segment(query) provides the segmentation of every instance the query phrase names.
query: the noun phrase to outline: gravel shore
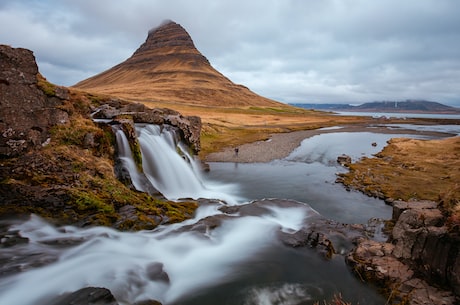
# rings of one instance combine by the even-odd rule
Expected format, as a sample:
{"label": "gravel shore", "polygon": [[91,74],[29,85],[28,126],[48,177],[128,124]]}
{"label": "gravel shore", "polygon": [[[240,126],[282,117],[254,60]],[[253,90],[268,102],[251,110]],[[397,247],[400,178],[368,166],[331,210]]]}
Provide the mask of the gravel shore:
{"label": "gravel shore", "polygon": [[[442,136],[442,133],[429,132],[425,132],[403,129],[390,129],[386,127],[367,126],[359,125],[350,125],[352,126],[325,128],[312,130],[305,130],[286,133],[276,133],[271,135],[270,139],[263,141],[259,141],[242,145],[238,147],[229,147],[220,152],[209,154],[204,161],[208,162],[231,162],[242,163],[265,162],[269,162],[273,160],[285,158],[296,148],[297,148],[304,139],[320,134],[336,132],[373,132],[393,134],[421,134]],[[235,151],[235,148],[238,148],[238,155]]]}

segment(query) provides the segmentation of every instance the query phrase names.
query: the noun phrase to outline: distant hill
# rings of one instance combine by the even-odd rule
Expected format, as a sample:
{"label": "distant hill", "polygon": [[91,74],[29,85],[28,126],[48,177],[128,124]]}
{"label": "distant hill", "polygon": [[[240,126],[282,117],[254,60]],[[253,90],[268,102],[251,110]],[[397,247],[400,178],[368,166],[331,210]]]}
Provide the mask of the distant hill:
{"label": "distant hill", "polygon": [[295,106],[309,109],[313,109],[333,111],[367,112],[382,112],[405,113],[429,113],[452,114],[460,113],[460,108],[457,108],[449,106],[436,102],[421,100],[408,100],[404,101],[387,101],[371,102],[356,106],[354,106],[347,104],[291,104]]}
{"label": "distant hill", "polygon": [[158,27],[149,31],[146,41],[138,48],[130,58],[106,71],[80,82],[73,86],[86,91],[116,96],[128,99],[142,101],[154,101],[207,106],[227,107],[254,106],[273,106],[286,105],[258,95],[241,85],[235,84],[222,74],[213,68],[206,57],[197,50],[190,36],[182,26],[172,21],[166,21]]}

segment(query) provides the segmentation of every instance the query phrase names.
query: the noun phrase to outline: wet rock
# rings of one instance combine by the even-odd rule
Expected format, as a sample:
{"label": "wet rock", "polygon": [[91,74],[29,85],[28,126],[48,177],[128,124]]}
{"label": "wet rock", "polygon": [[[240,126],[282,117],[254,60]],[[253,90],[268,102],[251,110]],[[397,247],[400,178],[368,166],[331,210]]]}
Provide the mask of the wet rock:
{"label": "wet rock", "polygon": [[52,302],[48,304],[52,305],[117,305],[119,304],[115,299],[110,290],[104,288],[90,287],[86,287],[72,293],[63,296]]}
{"label": "wet rock", "polygon": [[156,262],[147,266],[147,270],[146,270],[148,278],[153,281],[159,281],[167,283],[171,282],[170,281],[168,274],[164,271],[164,266],[162,263]]}
{"label": "wet rock", "polygon": [[12,247],[17,245],[20,244],[28,243],[29,239],[26,237],[21,236],[19,232],[17,231],[8,231],[4,232],[0,232],[0,247]]}
{"label": "wet rock", "polygon": [[154,300],[144,300],[146,301],[142,301],[134,303],[133,305],[163,305],[159,302]]}
{"label": "wet rock", "polygon": [[359,225],[342,224],[326,219],[316,212],[307,204],[293,200],[283,199],[261,199],[247,204],[235,206],[229,206],[223,205],[220,209],[224,214],[213,215],[205,218],[192,225],[183,227],[182,230],[187,231],[197,231],[202,233],[206,233],[221,226],[224,221],[238,217],[256,216],[259,217],[268,217],[272,216],[276,209],[298,208],[300,213],[305,215],[300,228],[296,230],[292,229],[285,230],[280,227],[276,234],[279,240],[285,245],[289,247],[306,247],[313,248],[326,257],[329,258],[336,254],[344,255],[350,251],[353,247],[353,240],[360,237],[367,236],[369,233],[365,226]]}
{"label": "wet rock", "polygon": [[337,157],[337,162],[341,165],[347,167],[349,167],[352,161],[351,157],[347,155],[343,154]]}
{"label": "wet rock", "polygon": [[123,120],[126,120],[128,114],[134,123],[143,123],[161,125],[170,125],[179,129],[181,138],[184,142],[188,144],[195,153],[197,153],[201,150],[200,136],[202,125],[200,117],[194,116],[183,116],[178,112],[170,109],[162,108],[157,108],[151,109],[142,104],[136,103],[125,104],[117,108],[112,105],[104,104],[94,110],[93,117],[99,119],[112,119],[118,123]]}

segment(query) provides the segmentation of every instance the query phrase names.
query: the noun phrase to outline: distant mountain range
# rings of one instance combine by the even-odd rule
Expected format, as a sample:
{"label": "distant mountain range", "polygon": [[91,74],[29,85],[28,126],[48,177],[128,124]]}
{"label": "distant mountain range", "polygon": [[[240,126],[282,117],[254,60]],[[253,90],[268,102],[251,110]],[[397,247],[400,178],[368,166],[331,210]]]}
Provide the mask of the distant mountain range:
{"label": "distant mountain range", "polygon": [[382,112],[405,113],[429,113],[452,114],[460,114],[460,108],[453,107],[436,102],[421,100],[407,100],[403,101],[379,101],[366,103],[356,106],[348,104],[290,104],[294,106],[308,109],[312,109],[332,111],[363,112]]}

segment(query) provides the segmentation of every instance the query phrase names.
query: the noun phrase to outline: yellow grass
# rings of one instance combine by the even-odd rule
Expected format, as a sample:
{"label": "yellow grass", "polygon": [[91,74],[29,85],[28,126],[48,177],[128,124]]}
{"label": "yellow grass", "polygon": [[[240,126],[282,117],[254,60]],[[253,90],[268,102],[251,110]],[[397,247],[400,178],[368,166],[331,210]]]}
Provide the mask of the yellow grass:
{"label": "yellow grass", "polygon": [[439,140],[419,140],[403,138],[391,140],[388,146],[374,158],[366,158],[355,164],[351,165],[350,172],[342,175],[345,184],[369,194],[380,194],[386,198],[400,199],[404,200],[415,199],[432,200],[442,203],[446,211],[452,214],[453,219],[460,220],[460,136]]}
{"label": "yellow grass", "polygon": [[306,130],[339,125],[342,124],[363,123],[370,120],[363,117],[346,117],[336,116],[330,113],[323,112],[299,108],[284,104],[279,104],[275,106],[259,106],[227,107],[194,105],[179,103],[142,100],[141,102],[151,108],[157,107],[174,109],[184,115],[192,115],[201,117],[202,123],[201,141],[202,149],[199,156],[204,159],[207,154],[221,150],[226,147],[231,147],[266,139],[273,133],[287,132],[299,130]]}

